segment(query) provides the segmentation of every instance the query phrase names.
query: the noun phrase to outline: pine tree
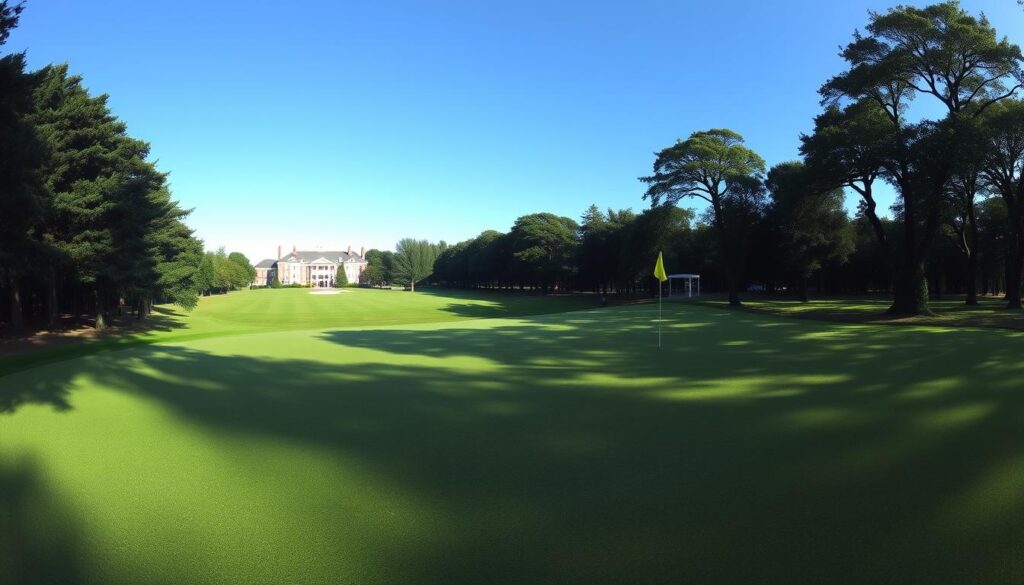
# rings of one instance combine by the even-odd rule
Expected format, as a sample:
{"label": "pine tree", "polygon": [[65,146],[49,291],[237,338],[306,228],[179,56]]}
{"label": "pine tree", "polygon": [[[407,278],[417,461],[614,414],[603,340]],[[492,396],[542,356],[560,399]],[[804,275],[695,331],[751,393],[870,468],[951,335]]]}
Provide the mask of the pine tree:
{"label": "pine tree", "polygon": [[[66,65],[48,67],[40,72],[41,81],[35,93],[36,107],[33,119],[39,134],[49,147],[50,155],[46,165],[44,184],[47,191],[46,240],[50,244],[51,260],[58,272],[68,274],[91,290],[94,301],[97,329],[105,326],[107,297],[116,297],[114,280],[128,259],[117,259],[114,238],[115,212],[122,196],[128,197],[126,181],[130,175],[131,159],[145,155],[144,145],[127,137],[125,125],[112,116],[106,104],[106,96],[91,97],[82,85],[80,77],[68,75]],[[128,234],[120,233],[120,244],[125,247]]]}
{"label": "pine tree", "polygon": [[[23,328],[23,310],[21,298],[22,276],[34,256],[39,254],[38,225],[42,218],[38,172],[44,156],[43,147],[37,139],[28,118],[32,108],[32,77],[25,72],[25,58],[22,53],[0,57],[0,276],[9,296],[11,330],[19,331]],[[17,24],[22,7],[3,1],[0,5],[0,46],[5,42],[10,32]]]}
{"label": "pine tree", "polygon": [[158,277],[152,298],[166,299],[185,309],[193,309],[198,303],[200,279],[200,268],[203,258],[202,243],[194,237],[193,232],[184,222],[190,211],[180,208],[177,203],[171,200],[169,192],[160,189],[155,195],[163,202],[164,214],[154,225],[147,237],[150,248],[156,259],[156,270]]}

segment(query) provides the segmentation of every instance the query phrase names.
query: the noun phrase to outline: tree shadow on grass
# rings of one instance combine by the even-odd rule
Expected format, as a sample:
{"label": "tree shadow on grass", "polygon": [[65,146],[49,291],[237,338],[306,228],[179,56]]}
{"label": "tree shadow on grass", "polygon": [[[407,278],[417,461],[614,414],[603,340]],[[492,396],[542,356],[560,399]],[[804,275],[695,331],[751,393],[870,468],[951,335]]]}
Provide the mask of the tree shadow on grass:
{"label": "tree shadow on grass", "polygon": [[0,378],[0,416],[14,412],[24,404],[46,404],[61,412],[68,411],[72,408],[68,398],[71,391],[70,381],[62,378],[56,381],[48,377],[38,379],[34,377],[18,378]]}
{"label": "tree shadow on grass", "polygon": [[520,292],[476,289],[468,290],[426,288],[417,290],[416,294],[426,295],[449,301],[441,310],[465,318],[503,318],[556,313],[593,308],[597,305],[597,299],[578,295],[546,296],[533,292],[526,293]]}
{"label": "tree shadow on grass", "polygon": [[81,566],[82,556],[80,534],[71,514],[66,511],[67,504],[48,490],[37,466],[29,460],[24,459],[16,463],[6,465],[0,460],[0,585],[78,585],[88,582]]}
{"label": "tree shadow on grass", "polygon": [[[891,298],[878,296],[858,297],[832,297],[814,298],[808,304],[792,298],[773,296],[755,296],[739,310],[756,313],[822,321],[870,324],[994,328],[1017,330],[1024,330],[1024,312],[1006,308],[1006,300],[983,296],[977,305],[969,306],[963,303],[963,296],[953,295],[958,298],[930,302],[930,308],[934,313],[926,316],[896,316],[888,314],[887,310],[891,304]],[[703,299],[697,302],[713,307],[724,308],[728,305],[723,299]]]}
{"label": "tree shadow on grass", "polygon": [[[169,332],[185,328],[181,313],[172,307],[156,306],[144,322],[135,322],[132,318],[125,319],[123,325],[116,325],[104,331],[96,331],[86,327],[74,331],[52,332],[37,332],[30,335],[14,337],[0,337],[0,378],[14,372],[87,355],[101,351],[124,348],[153,342],[152,334]],[[0,384],[0,413],[5,412],[17,399],[16,393]]]}
{"label": "tree shadow on grass", "polygon": [[45,402],[76,373],[116,390],[158,400],[188,421],[238,436],[281,438],[360,463],[388,483],[415,494],[441,519],[429,540],[394,540],[373,520],[358,526],[381,582],[452,583],[591,583],[595,582],[692,583],[921,583],[1020,582],[1024,575],[1024,498],[1024,446],[1021,335],[1010,333],[823,325],[696,308],[667,310],[663,350],[654,348],[651,307],[535,318],[514,323],[333,332],[322,335],[334,363],[302,358],[300,351],[274,347],[275,358],[214,354],[186,347],[156,346],[96,357],[38,383],[34,396]]}

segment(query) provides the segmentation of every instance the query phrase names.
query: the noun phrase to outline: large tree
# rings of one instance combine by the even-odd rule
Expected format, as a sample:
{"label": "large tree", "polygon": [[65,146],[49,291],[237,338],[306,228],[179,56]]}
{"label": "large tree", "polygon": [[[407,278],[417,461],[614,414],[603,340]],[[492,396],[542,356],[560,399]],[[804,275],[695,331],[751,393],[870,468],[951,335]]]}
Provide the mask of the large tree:
{"label": "large tree", "polygon": [[[222,293],[247,286],[251,281],[249,274],[241,260],[232,260],[223,247],[214,252],[206,252],[204,260],[199,265],[197,280],[207,285],[207,292],[215,292]],[[231,255],[237,254],[236,259],[246,257],[238,252]]]}
{"label": "large tree", "polygon": [[382,250],[371,249],[366,252],[364,257],[367,262],[367,266],[361,275],[361,277],[365,283],[371,286],[382,286],[389,285],[394,280],[393,271],[393,267],[394,253],[388,250],[380,251]]}
{"label": "large tree", "polygon": [[[149,159],[149,144],[127,135],[126,126],[109,111],[106,96],[91,96],[79,77],[69,75],[67,65],[51,66],[30,75],[24,74],[24,55],[0,58],[0,218],[0,276],[5,278],[0,287],[10,291],[12,327],[19,328],[22,312],[19,300],[21,291],[28,289],[36,300],[29,309],[36,316],[42,316],[51,328],[59,325],[59,310],[62,306],[76,316],[91,308],[95,311],[97,328],[103,328],[109,309],[122,314],[127,307],[142,318],[156,300],[169,300],[186,307],[194,306],[198,289],[195,278],[201,261],[201,244],[183,222],[189,214],[172,199],[164,176]],[[0,1],[0,45],[16,22],[22,6]]]}
{"label": "large tree", "polygon": [[242,268],[246,277],[246,282],[239,286],[243,286],[254,281],[256,276],[256,272],[255,268],[247,257],[242,252],[233,252],[228,255],[228,259]]}
{"label": "large tree", "polygon": [[950,207],[948,232],[952,237],[964,261],[964,273],[966,293],[965,305],[978,305],[977,297],[979,246],[979,230],[977,218],[977,202],[989,195],[989,186],[983,174],[986,160],[989,154],[991,136],[986,125],[977,120],[969,120],[969,127],[965,128],[955,162],[953,175],[949,187]]}
{"label": "large tree", "polygon": [[[40,135],[49,146],[50,154],[46,167],[45,181],[49,202],[46,224],[46,239],[51,247],[51,271],[69,276],[71,281],[81,286],[72,295],[92,294],[97,328],[103,328],[106,316],[105,298],[109,292],[109,283],[104,283],[105,270],[113,250],[112,215],[116,202],[112,195],[115,185],[114,170],[117,160],[118,138],[124,135],[124,127],[108,111],[105,97],[90,97],[79,76],[69,76],[66,64],[44,68],[36,95],[36,108],[33,118]],[[52,290],[59,286],[55,277],[50,284]]]}
{"label": "large tree", "polygon": [[433,272],[434,264],[439,254],[439,246],[426,240],[418,240],[411,238],[403,238],[397,244],[393,260],[395,278],[409,284],[410,288],[414,293],[416,284],[430,276]]}
{"label": "large tree", "polygon": [[578,234],[580,243],[578,251],[579,281],[582,287],[606,293],[613,276],[617,258],[617,254],[610,247],[612,227],[604,213],[595,205],[591,205],[583,214],[579,225]]}
{"label": "large tree", "polygon": [[539,213],[522,216],[517,219],[510,233],[513,260],[516,270],[523,280],[532,281],[533,286],[538,286],[545,294],[554,287],[566,288],[575,268],[575,256],[578,243],[577,234],[578,226],[574,220],[549,213]]}
{"label": "large tree", "polygon": [[776,241],[780,252],[779,257],[783,267],[793,272],[797,279],[798,291],[801,301],[808,301],[808,279],[826,263],[835,260],[843,262],[853,250],[853,232],[845,212],[843,190],[828,186],[823,187],[814,183],[812,176],[802,162],[789,162],[776,165],[768,173],[766,185],[771,198],[771,206],[767,216],[770,226],[777,231]]}
{"label": "large tree", "polygon": [[742,245],[747,227],[738,221],[729,221],[740,214],[735,213],[759,198],[765,166],[764,160],[745,145],[741,135],[729,129],[714,129],[693,133],[689,138],[664,149],[657,154],[653,167],[654,175],[639,178],[649,186],[643,198],[651,200],[652,205],[673,205],[686,198],[699,198],[708,203],[727,282],[730,306],[740,306],[739,281],[745,251]]}
{"label": "large tree", "polygon": [[812,181],[823,188],[849,188],[859,196],[858,212],[867,220],[881,249],[885,251],[888,262],[892,263],[889,233],[878,210],[875,187],[883,171],[883,162],[893,148],[890,129],[891,124],[882,107],[870,100],[863,100],[851,104],[842,109],[833,105],[815,119],[813,134],[801,136],[801,151]]}
{"label": "large tree", "polygon": [[[917,314],[929,312],[925,268],[928,252],[941,225],[949,187],[954,174],[956,146],[963,131],[963,119],[978,116],[993,105],[1013,95],[1021,86],[1021,49],[998,36],[984,17],[975,17],[962,10],[957,2],[945,2],[925,7],[899,6],[884,13],[871,12],[866,34],[857,33],[842,54],[850,68],[828,81],[820,90],[825,103],[870,101],[881,109],[888,121],[891,146],[881,160],[878,173],[898,190],[897,213],[902,229],[898,262],[893,263],[896,269],[895,294],[891,312],[899,314]],[[935,97],[946,112],[942,119],[917,121],[908,118],[908,104],[917,96]]]}
{"label": "large tree", "polygon": [[[39,254],[38,228],[42,219],[43,207],[40,200],[39,173],[45,152],[29,120],[32,109],[32,95],[33,77],[25,72],[25,56],[19,53],[0,57],[0,276],[9,296],[10,325],[12,330],[19,331],[23,328],[22,277]],[[0,1],[0,47],[4,44],[11,30],[17,26],[23,5]]]}
{"label": "large tree", "polygon": [[476,286],[491,287],[506,275],[509,258],[509,239],[505,234],[492,230],[483,232],[473,239],[467,248],[467,278]]}
{"label": "large tree", "polygon": [[44,68],[35,96],[36,104],[33,120],[49,151],[44,180],[48,203],[45,221],[45,240],[50,250],[51,276],[49,286],[53,297],[58,286],[56,274],[62,274],[92,291],[97,328],[103,328],[108,307],[126,296],[137,300],[146,296],[157,278],[156,261],[146,240],[147,235],[165,215],[178,213],[163,193],[166,178],[147,160],[149,145],[127,135],[125,126],[108,109],[106,96],[90,97],[79,76],[69,76],[66,65]]}
{"label": "large tree", "polygon": [[[24,74],[24,54],[0,59],[0,213],[0,273],[8,279],[14,303],[22,289],[29,289],[36,301],[30,310],[56,328],[61,306],[77,315],[89,304],[95,310],[97,327],[103,328],[108,307],[122,313],[126,305],[142,317],[156,299],[170,300],[186,306],[194,305],[196,293],[193,280],[201,246],[183,222],[189,213],[172,200],[164,176],[149,159],[149,145],[128,135],[124,124],[109,111],[106,96],[90,96],[79,77],[69,75],[67,65],[50,66],[30,75]],[[22,5],[0,0],[0,45],[6,40],[22,10]],[[20,317],[21,309],[12,311],[14,321]],[[92,298],[92,303],[79,302],[82,297]]]}
{"label": "large tree", "polygon": [[167,212],[158,220],[158,224],[147,236],[148,242],[156,258],[156,270],[158,277],[155,283],[156,291],[154,297],[168,300],[185,309],[192,309],[198,304],[198,297],[203,290],[202,276],[199,269],[203,259],[202,242],[195,238],[192,230],[183,223],[189,212],[182,209],[169,199],[169,193],[164,191],[160,194],[166,197]]}
{"label": "large tree", "polygon": [[978,237],[980,294],[997,294],[1005,291],[1005,277],[1007,270],[1007,245],[1009,229],[1007,211],[1005,201],[1000,197],[990,197],[979,202],[977,206],[977,215]]}
{"label": "large tree", "polygon": [[659,252],[663,252],[666,269],[670,271],[678,269],[693,271],[692,260],[683,260],[694,215],[693,210],[667,205],[660,205],[645,210],[638,215],[630,213],[619,216],[619,221],[608,223],[614,227],[610,230],[609,241],[614,242],[609,248],[609,260],[618,257],[618,262],[611,265],[616,268],[617,278],[630,288],[638,287],[654,292],[660,284],[652,275],[652,259],[656,259]]}
{"label": "large tree", "polygon": [[439,254],[434,265],[434,276],[439,280],[450,286],[468,287],[472,286],[468,276],[468,262],[469,256],[468,249],[473,240],[466,240],[449,247]]}
{"label": "large tree", "polygon": [[1017,100],[1007,100],[992,109],[986,117],[987,134],[989,143],[984,151],[981,174],[991,189],[999,195],[1005,204],[1009,231],[1006,246],[1006,297],[1009,308],[1021,309],[1021,284],[1024,261],[1024,102]]}

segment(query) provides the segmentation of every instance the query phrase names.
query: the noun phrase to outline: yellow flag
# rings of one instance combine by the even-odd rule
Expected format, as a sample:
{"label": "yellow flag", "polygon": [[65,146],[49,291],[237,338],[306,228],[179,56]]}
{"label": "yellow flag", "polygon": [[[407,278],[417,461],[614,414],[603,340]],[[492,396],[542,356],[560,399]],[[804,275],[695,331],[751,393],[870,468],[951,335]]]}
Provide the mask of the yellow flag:
{"label": "yellow flag", "polygon": [[659,253],[656,264],[654,268],[653,274],[659,281],[663,282],[667,280],[668,278],[665,271],[663,263],[662,253],[660,250]]}

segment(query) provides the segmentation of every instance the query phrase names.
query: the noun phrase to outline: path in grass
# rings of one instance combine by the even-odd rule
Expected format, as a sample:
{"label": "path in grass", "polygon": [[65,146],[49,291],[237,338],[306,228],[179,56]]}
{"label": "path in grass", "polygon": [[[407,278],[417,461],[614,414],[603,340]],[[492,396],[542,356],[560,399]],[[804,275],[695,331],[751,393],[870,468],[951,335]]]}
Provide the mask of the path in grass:
{"label": "path in grass", "polygon": [[650,305],[521,318],[267,333],[187,340],[101,353],[0,378],[6,413],[0,416],[0,583],[21,583],[42,575],[68,583],[1015,583],[1024,577],[1024,395],[1022,388],[1024,333],[832,324],[666,304],[665,348],[656,351]]}

